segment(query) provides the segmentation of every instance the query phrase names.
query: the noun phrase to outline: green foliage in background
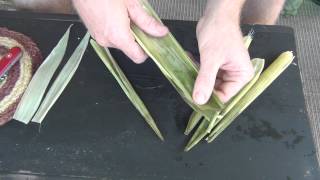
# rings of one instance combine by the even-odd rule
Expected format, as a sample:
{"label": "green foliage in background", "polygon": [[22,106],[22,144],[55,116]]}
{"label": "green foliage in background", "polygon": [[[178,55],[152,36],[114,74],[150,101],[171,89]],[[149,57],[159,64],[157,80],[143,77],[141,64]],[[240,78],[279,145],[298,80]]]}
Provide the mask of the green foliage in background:
{"label": "green foliage in background", "polygon": [[286,2],[282,12],[283,15],[296,15],[298,11],[298,10],[302,4],[304,0],[286,0]]}

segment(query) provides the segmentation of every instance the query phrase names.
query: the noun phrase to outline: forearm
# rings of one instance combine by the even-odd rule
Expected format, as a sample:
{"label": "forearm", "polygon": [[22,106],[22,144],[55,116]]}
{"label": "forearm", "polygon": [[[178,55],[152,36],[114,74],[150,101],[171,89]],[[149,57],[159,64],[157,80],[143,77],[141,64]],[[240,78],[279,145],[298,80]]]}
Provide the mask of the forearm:
{"label": "forearm", "polygon": [[208,0],[206,8],[204,15],[204,17],[210,17],[214,16],[215,17],[223,17],[222,20],[226,18],[235,22],[239,22],[240,21],[240,17],[243,5],[244,5],[246,0]]}
{"label": "forearm", "polygon": [[279,16],[285,2],[285,0],[247,0],[244,6],[242,14],[242,23],[251,24],[268,24],[270,25],[275,23]]}

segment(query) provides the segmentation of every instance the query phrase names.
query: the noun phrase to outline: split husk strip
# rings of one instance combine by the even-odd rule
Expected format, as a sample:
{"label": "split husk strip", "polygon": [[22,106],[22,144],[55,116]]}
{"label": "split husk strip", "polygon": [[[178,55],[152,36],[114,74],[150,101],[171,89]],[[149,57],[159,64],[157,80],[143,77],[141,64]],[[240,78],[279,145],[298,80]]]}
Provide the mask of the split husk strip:
{"label": "split husk strip", "polygon": [[70,81],[75,73],[81,61],[83,55],[87,47],[90,36],[90,35],[91,34],[87,33],[86,34],[67,62],[62,69],[53,83],[41,104],[38,110],[32,120],[32,122],[41,123],[46,115],[59,97]]}
{"label": "split husk strip", "polygon": [[165,140],[164,139],[154,120],[146,107],[143,102],[135,91],[131,84],[124,74],[123,72],[114,59],[108,49],[105,49],[99,45],[93,40],[90,41],[90,42],[96,52],[105,65],[109,70],[115,78],[127,96],[135,107],[140,113],[144,118],[145,120],[161,140]]}
{"label": "split husk strip", "polygon": [[[162,72],[178,92],[182,96],[186,103],[190,106],[196,111],[202,113],[206,118],[211,119],[215,113],[221,110],[224,105],[217,97],[218,96],[213,95],[207,104],[203,105],[198,105],[193,102],[192,95],[193,88],[196,78],[198,74],[198,66],[193,62],[180,45],[176,40],[171,33],[161,38],[152,37],[147,34],[138,27],[136,25],[132,24],[131,28],[135,37],[137,41],[147,54],[151,57]],[[142,5],[147,12],[154,17],[160,22],[162,21],[160,19],[147,1],[141,0]]]}
{"label": "split husk strip", "polygon": [[16,111],[13,117],[13,119],[17,120],[26,124],[29,123],[34,114],[37,110],[44,95],[47,87],[55,72],[62,60],[66,51],[67,46],[69,37],[70,31],[71,26],[70,26],[59,41],[47,58],[43,62],[34,75],[22,97],[20,102],[17,107]]}
{"label": "split husk strip", "polygon": [[226,114],[221,121],[213,130],[207,139],[208,142],[212,142],[217,136],[233,122],[237,116],[241,114],[263,91],[286,69],[292,62],[294,58],[293,53],[288,51],[283,53],[262,73],[258,80],[253,86],[245,95],[245,96],[241,98],[233,109]]}
{"label": "split husk strip", "polygon": [[212,121],[203,120],[198,128],[190,140],[185,148],[185,151],[188,151],[202,140],[207,134],[211,132],[211,131],[221,119],[223,117],[230,111],[234,108],[241,99],[250,89],[257,81],[264,67],[265,60],[256,58],[252,60],[252,62],[254,69],[254,76],[250,82],[241,89],[237,95],[233,97],[222,111],[214,117]]}
{"label": "split husk strip", "polygon": [[[194,111],[191,115],[188,122],[184,135],[189,135],[190,133],[195,127],[202,118],[204,116],[201,113]],[[250,32],[243,38],[245,47],[248,49],[250,45],[253,40],[254,34],[254,30],[250,30]],[[214,120],[212,120],[211,126],[216,121]],[[213,127],[209,128],[208,127],[208,132],[211,128]]]}

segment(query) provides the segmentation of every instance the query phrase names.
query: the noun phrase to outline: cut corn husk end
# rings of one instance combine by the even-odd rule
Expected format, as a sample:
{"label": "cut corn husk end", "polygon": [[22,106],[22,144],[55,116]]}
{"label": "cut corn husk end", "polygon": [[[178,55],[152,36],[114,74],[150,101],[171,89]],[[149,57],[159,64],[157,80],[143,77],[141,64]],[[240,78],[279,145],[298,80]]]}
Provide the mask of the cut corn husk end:
{"label": "cut corn husk end", "polygon": [[163,141],[164,141],[164,139],[154,120],[146,107],[143,102],[138,95],[125,75],[112,56],[110,52],[107,48],[104,48],[99,45],[93,40],[90,41],[90,42],[92,46],[102,61],[117,81],[120,86],[126,95],[135,107],[140,113],[148,124],[159,138]]}
{"label": "cut corn husk end", "polygon": [[237,103],[235,107],[226,114],[220,122],[213,130],[209,136],[208,135],[207,142],[209,143],[211,142],[218,137],[218,135],[222,133],[224,129],[225,129],[234,121],[236,117],[242,113],[267,87],[269,87],[272,82],[291,64],[294,58],[294,56],[292,52],[288,51],[283,53],[261,74],[257,82],[250,89],[241,100]]}

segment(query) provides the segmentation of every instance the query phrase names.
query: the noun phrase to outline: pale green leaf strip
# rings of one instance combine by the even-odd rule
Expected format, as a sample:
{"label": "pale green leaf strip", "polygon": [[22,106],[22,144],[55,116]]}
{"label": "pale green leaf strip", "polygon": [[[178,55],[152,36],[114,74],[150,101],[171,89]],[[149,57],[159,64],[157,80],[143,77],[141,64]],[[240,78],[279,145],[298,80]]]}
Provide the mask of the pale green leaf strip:
{"label": "pale green leaf strip", "polygon": [[72,78],[76,71],[81,61],[83,55],[87,47],[89,41],[90,35],[91,34],[87,33],[86,34],[82,40],[60,72],[50,88],[39,108],[32,120],[32,122],[34,122],[41,123],[45,117],[46,115],[54,104],[62,93]]}
{"label": "pale green leaf strip", "polygon": [[16,111],[13,117],[13,119],[17,120],[26,124],[29,123],[34,114],[37,110],[43,97],[51,79],[62,60],[66,51],[67,46],[69,37],[70,31],[71,26],[70,26],[59,41],[47,58],[43,62],[34,75],[22,97],[20,102],[17,107]]}
{"label": "pale green leaf strip", "polygon": [[288,51],[283,53],[262,73],[257,81],[243,97],[238,102],[223,118],[220,122],[213,130],[207,139],[208,142],[212,142],[218,135],[234,121],[236,117],[242,113],[267,87],[269,87],[272,82],[291,64],[294,58],[293,53]]}
{"label": "pale green leaf strip", "polygon": [[154,120],[146,107],[143,102],[138,95],[125,75],[112,56],[109,50],[104,48],[99,45],[93,40],[90,41],[90,42],[96,52],[102,61],[117,81],[124,92],[131,102],[144,118],[144,119],[149,125],[160,139],[164,141],[164,139]]}

